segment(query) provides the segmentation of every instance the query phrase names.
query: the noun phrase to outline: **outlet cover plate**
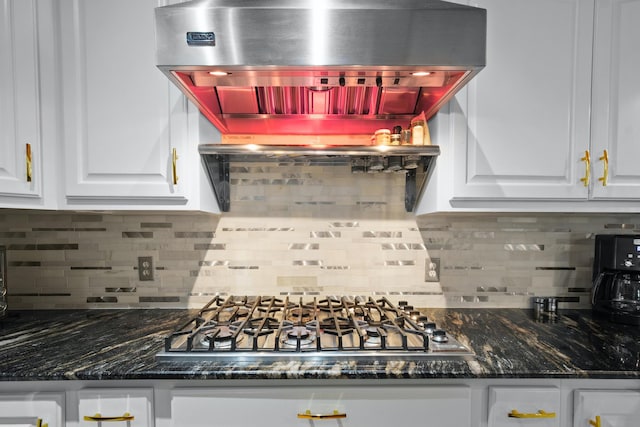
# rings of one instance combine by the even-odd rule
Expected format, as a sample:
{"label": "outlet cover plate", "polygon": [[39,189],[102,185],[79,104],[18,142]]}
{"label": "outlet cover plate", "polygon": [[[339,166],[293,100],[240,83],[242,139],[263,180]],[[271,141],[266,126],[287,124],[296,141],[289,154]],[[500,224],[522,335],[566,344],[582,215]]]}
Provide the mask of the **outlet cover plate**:
{"label": "outlet cover plate", "polygon": [[425,262],[426,263],[425,270],[425,282],[440,282],[440,258],[427,258]]}
{"label": "outlet cover plate", "polygon": [[150,256],[144,256],[142,257],[138,257],[138,265],[139,281],[154,281],[153,268],[153,258]]}

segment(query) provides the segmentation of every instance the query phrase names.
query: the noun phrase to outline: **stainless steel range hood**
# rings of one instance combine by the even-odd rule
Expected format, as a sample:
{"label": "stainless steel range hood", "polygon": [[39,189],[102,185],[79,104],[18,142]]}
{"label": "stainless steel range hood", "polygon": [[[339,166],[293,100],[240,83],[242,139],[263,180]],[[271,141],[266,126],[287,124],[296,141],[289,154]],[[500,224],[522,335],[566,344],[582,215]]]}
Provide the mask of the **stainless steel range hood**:
{"label": "stainless steel range hood", "polygon": [[[428,120],[485,65],[486,10],[434,0],[198,0],[156,9],[157,62],[159,69],[189,97],[202,113],[224,135],[263,135],[278,136],[313,135],[317,136],[356,135],[356,145],[368,145],[370,135],[380,128],[408,127],[412,117],[423,112]],[[322,149],[315,149],[314,156],[322,155]],[[258,150],[256,154],[264,157],[264,151]]]}
{"label": "stainless steel range hood", "polygon": [[412,117],[424,111],[428,119],[485,65],[486,10],[477,8],[431,0],[200,0],[156,9],[157,62],[159,67],[198,107],[203,114],[224,134],[371,134],[378,128],[406,127]]}

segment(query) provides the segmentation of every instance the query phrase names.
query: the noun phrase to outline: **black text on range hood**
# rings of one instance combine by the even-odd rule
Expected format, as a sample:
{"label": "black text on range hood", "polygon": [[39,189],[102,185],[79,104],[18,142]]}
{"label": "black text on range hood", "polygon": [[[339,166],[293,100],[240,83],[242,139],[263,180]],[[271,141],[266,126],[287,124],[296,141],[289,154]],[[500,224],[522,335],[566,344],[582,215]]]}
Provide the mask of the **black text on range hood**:
{"label": "black text on range hood", "polygon": [[157,65],[198,107],[203,114],[224,134],[371,134],[378,128],[407,127],[411,118],[422,112],[429,118],[485,65],[486,10],[434,0],[313,0],[199,0],[156,9]]}

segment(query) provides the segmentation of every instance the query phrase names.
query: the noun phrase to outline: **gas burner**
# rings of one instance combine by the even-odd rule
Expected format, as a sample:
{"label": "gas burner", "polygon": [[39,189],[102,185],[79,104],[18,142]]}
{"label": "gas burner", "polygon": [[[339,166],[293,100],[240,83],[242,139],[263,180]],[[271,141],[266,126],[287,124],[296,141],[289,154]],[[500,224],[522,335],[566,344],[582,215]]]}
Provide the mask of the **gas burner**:
{"label": "gas burner", "polygon": [[[213,341],[213,348],[216,349],[228,349],[232,348],[233,343],[233,339],[229,338],[225,339],[219,338],[214,338]],[[210,339],[208,344],[207,342],[205,346],[207,348],[211,348],[211,340]],[[236,340],[236,346],[241,340],[242,342],[242,338],[240,338]]]}
{"label": "gas burner", "polygon": [[371,338],[376,337],[380,337],[380,332],[377,327],[370,326],[364,329],[366,330],[367,336]]}
{"label": "gas burner", "polygon": [[202,335],[201,346],[205,348],[227,349],[232,347],[233,341],[237,344],[242,340],[242,335],[236,338],[238,325],[236,324],[232,324],[228,325],[219,325],[214,327]]}
{"label": "gas burner", "polygon": [[380,329],[374,326],[367,326],[362,330],[367,334],[363,337],[364,341],[364,348],[381,348],[383,341],[383,335]]}
{"label": "gas burner", "polygon": [[300,348],[309,348],[315,342],[316,338],[315,332],[311,331],[304,326],[293,326],[283,331],[284,335],[281,341],[283,347],[292,348],[296,348],[300,345]]}

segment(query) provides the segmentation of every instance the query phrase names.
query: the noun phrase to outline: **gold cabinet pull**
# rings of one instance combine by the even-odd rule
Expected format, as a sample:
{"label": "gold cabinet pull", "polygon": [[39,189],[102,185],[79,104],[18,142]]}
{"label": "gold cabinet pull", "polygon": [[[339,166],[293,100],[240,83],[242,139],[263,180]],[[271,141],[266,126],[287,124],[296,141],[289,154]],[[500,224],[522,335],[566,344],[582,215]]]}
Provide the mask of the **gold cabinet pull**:
{"label": "gold cabinet pull", "polygon": [[602,427],[601,420],[600,416],[596,416],[594,420],[589,419],[589,424],[594,427]]}
{"label": "gold cabinet pull", "polygon": [[32,182],[32,155],[31,144],[27,143],[26,144],[26,181],[28,182]]}
{"label": "gold cabinet pull", "polygon": [[85,421],[102,422],[134,421],[134,416],[127,412],[126,412],[121,416],[116,416],[108,417],[102,416],[99,412],[93,416],[85,416],[83,417]]}
{"label": "gold cabinet pull", "polygon": [[337,410],[334,410],[332,414],[314,414],[309,410],[307,410],[303,413],[298,413],[296,417],[303,419],[315,420],[332,419],[339,419],[347,417],[346,413],[341,413]]}
{"label": "gold cabinet pull", "polygon": [[556,413],[551,411],[551,413],[540,410],[535,413],[522,413],[514,409],[508,414],[508,417],[513,418],[543,418],[547,419],[556,417]]}
{"label": "gold cabinet pull", "polygon": [[607,186],[609,170],[609,163],[608,152],[606,149],[603,151],[603,155],[599,158],[599,160],[604,162],[603,176],[598,178],[598,181],[602,182],[602,186]]}
{"label": "gold cabinet pull", "polygon": [[173,147],[172,152],[172,169],[173,185],[177,185],[178,181],[177,168],[177,162],[178,158],[177,149]]}
{"label": "gold cabinet pull", "polygon": [[43,423],[43,420],[39,418],[38,418],[36,422],[36,427],[48,427],[48,423]]}
{"label": "gold cabinet pull", "polygon": [[583,177],[579,180],[582,181],[584,185],[584,187],[588,187],[589,185],[591,171],[590,173],[591,162],[589,150],[585,150],[585,154],[580,160],[584,162],[585,162],[585,173],[584,177]]}

